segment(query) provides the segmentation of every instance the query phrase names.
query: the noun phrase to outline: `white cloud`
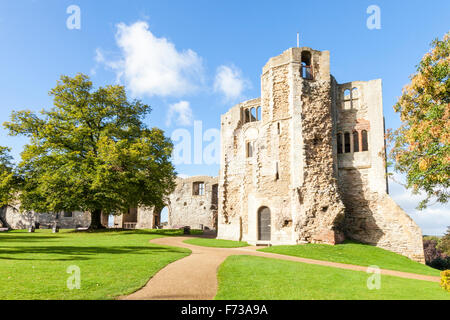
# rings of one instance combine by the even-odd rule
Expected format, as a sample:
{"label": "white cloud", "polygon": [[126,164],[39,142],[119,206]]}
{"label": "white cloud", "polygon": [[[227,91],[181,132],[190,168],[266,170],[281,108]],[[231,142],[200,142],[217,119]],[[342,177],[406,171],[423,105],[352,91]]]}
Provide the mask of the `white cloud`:
{"label": "white cloud", "polygon": [[249,87],[250,85],[249,81],[243,78],[241,70],[234,66],[233,65],[229,66],[222,65],[217,68],[214,85],[214,91],[222,93],[225,97],[227,101],[233,101],[237,99],[242,97],[243,91]]}
{"label": "white cloud", "polygon": [[180,102],[170,105],[166,120],[166,126],[170,126],[173,120],[174,117],[175,119],[176,124],[180,125],[185,126],[191,125],[193,120],[192,111],[190,107],[190,103],[187,101],[180,101]]}
{"label": "white cloud", "polygon": [[102,52],[98,49],[95,57],[96,62],[104,65],[114,70],[118,80],[124,80],[132,95],[137,96],[147,95],[148,96],[179,96],[188,93],[197,88],[198,84],[202,82],[203,76],[202,60],[194,51],[190,50],[178,51],[173,43],[165,38],[158,38],[150,31],[148,23],[141,21],[128,25],[121,23],[117,24],[116,42],[121,51],[121,57],[117,60],[110,60],[106,59]]}
{"label": "white cloud", "polygon": [[[395,182],[391,180],[389,184],[390,194],[396,203],[409,214],[414,221],[421,227],[423,234],[430,235],[441,235],[445,233],[447,229],[447,226],[450,226],[450,203],[442,204],[438,203],[429,205],[426,209],[418,210],[416,208],[421,200],[425,199],[425,194],[412,194],[410,190],[405,189],[402,184]],[[396,173],[393,178],[393,180],[403,183],[404,177]]]}

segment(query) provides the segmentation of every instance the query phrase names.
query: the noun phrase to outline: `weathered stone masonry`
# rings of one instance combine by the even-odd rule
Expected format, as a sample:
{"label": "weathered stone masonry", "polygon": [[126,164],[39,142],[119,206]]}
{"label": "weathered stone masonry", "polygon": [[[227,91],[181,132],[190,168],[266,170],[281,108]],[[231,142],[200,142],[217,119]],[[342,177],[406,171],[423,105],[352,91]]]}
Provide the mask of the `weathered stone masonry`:
{"label": "weathered stone masonry", "polygon": [[388,196],[385,173],[384,148],[384,123],[382,109],[381,80],[340,84],[329,74],[329,51],[320,52],[306,47],[289,49],[279,56],[270,59],[263,69],[261,80],[261,97],[238,104],[221,117],[221,132],[222,154],[219,182],[219,208],[218,237],[223,239],[244,240],[250,243],[293,244],[306,242],[335,244],[340,242],[346,237],[381,247],[423,262],[423,252],[421,230],[405,212]]}
{"label": "weathered stone masonry", "polygon": [[[178,177],[176,180],[176,188],[169,196],[167,200],[166,206],[168,210],[168,227],[173,228],[185,226],[189,226],[196,229],[217,229],[218,187],[217,177],[201,176],[192,176],[194,177],[182,178]],[[152,229],[161,226],[161,212],[163,208],[150,208],[140,207],[130,209],[129,213],[114,217],[114,221],[115,227],[123,228]]]}
{"label": "weathered stone masonry", "polygon": [[[201,176],[177,179],[176,190],[167,198],[168,226],[218,229],[218,238],[245,241],[254,244],[338,243],[347,238],[375,245],[424,263],[421,229],[388,195],[384,150],[385,146],[381,80],[359,81],[339,84],[330,73],[329,51],[321,52],[304,47],[290,49],[278,56],[270,59],[263,69],[261,77],[261,97],[240,103],[221,116],[221,164],[219,177]],[[115,227],[136,228],[154,228],[161,225],[161,208],[140,208],[131,208],[129,213],[114,218]],[[54,221],[54,215],[42,214],[17,215],[12,207],[6,207],[0,214],[16,228],[26,228],[33,221]],[[72,217],[60,217],[61,227],[89,226],[90,218],[88,213],[73,213]],[[103,216],[102,223],[107,224],[107,217]]]}

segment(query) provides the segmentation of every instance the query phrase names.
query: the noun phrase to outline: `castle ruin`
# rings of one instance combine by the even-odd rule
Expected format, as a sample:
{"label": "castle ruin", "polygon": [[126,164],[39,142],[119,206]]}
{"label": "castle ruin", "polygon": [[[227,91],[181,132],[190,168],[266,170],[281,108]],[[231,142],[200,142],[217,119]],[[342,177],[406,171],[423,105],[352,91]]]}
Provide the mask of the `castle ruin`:
{"label": "castle ruin", "polygon": [[329,51],[319,51],[305,47],[290,49],[278,56],[270,59],[263,69],[261,79],[261,97],[237,104],[221,117],[221,167],[219,177],[219,205],[218,238],[245,241],[255,245],[264,244],[339,243],[348,238],[367,243],[404,255],[414,260],[424,262],[421,228],[388,196],[385,159],[385,134],[382,104],[382,89],[381,80],[361,81],[339,84],[330,73]]}
{"label": "castle ruin", "polygon": [[[417,261],[424,262],[422,235],[420,228],[388,195],[385,158],[385,132],[382,105],[382,80],[360,81],[339,84],[330,73],[330,52],[303,47],[289,49],[280,55],[269,60],[262,70],[261,81],[261,97],[240,103],[221,116],[221,165],[218,177],[201,176],[177,179],[177,187],[167,200],[169,227],[191,226],[191,228],[217,229],[219,239],[240,240],[255,245],[272,245],[314,243],[338,244],[347,238],[377,246],[406,256]],[[114,218],[115,228],[155,228],[161,225],[161,208],[131,208],[128,213]],[[17,218],[11,208],[2,210],[3,220],[20,221],[19,225],[37,218]],[[74,220],[89,226],[90,218],[82,213],[75,213]],[[64,217],[66,226],[70,226],[69,217]],[[107,217],[102,217],[102,224],[107,223]]]}

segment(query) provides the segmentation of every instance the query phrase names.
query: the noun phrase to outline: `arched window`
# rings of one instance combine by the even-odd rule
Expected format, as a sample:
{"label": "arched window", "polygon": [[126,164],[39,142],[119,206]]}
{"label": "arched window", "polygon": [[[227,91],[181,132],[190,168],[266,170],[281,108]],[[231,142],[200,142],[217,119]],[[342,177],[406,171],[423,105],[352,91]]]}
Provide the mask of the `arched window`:
{"label": "arched window", "polygon": [[261,106],[258,106],[256,110],[257,117],[257,121],[260,121],[261,119]]}
{"label": "arched window", "polygon": [[368,132],[365,130],[363,130],[362,133],[362,151],[368,151]]}
{"label": "arched window", "polygon": [[311,57],[311,53],[308,51],[303,51],[301,57],[301,74],[302,78],[309,80],[312,80],[313,78],[312,68]]}
{"label": "arched window", "polygon": [[361,151],[359,149],[359,135],[357,131],[353,131],[353,152],[357,152]]}
{"label": "arched window", "polygon": [[351,151],[350,137],[350,133],[349,132],[345,132],[344,135],[344,152],[346,153],[350,153]]}
{"label": "arched window", "polygon": [[256,115],[256,110],[253,106],[250,110],[251,118],[250,122],[251,120],[252,122],[257,120]]}
{"label": "arched window", "polygon": [[338,154],[342,154],[343,153],[342,144],[342,135],[343,134],[339,133],[337,135],[337,152]]}
{"label": "arched window", "polygon": [[253,142],[247,142],[246,152],[247,154],[247,158],[253,157]]}

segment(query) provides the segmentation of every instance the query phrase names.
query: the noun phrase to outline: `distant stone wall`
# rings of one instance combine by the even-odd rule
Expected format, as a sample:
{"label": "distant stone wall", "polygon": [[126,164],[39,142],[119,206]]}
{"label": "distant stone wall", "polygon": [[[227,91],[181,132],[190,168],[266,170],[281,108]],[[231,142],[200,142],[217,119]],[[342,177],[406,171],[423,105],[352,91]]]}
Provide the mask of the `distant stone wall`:
{"label": "distant stone wall", "polygon": [[[185,226],[189,226],[194,229],[204,228],[217,229],[217,224],[218,178],[207,176],[195,176],[187,178],[177,178],[177,186],[173,193],[169,196],[169,200],[167,205],[168,209],[168,223],[169,227]],[[193,184],[197,182],[204,183],[203,195],[198,195],[194,194]]]}
{"label": "distant stone wall", "polygon": [[[38,223],[42,225],[51,225],[55,222],[56,214],[28,212],[20,213],[17,207],[13,206],[7,206],[0,209],[0,213],[2,220],[6,222],[6,227],[13,229],[27,229],[31,224]],[[58,215],[57,223],[61,228],[68,229],[72,229],[78,226],[85,227],[89,227],[91,222],[90,212],[80,212],[76,211],[72,213],[72,217],[66,217],[62,214]]]}
{"label": "distant stone wall", "polygon": [[[213,229],[217,229],[218,183],[218,178],[207,176],[192,176],[194,177],[183,178],[177,177],[175,190],[171,193],[167,199],[168,219],[168,228],[185,226],[189,226],[193,229],[206,228]],[[128,228],[133,227],[137,229],[153,229],[161,226],[161,213],[164,208],[146,207],[141,207],[137,208],[131,208],[128,213],[118,215],[114,217],[114,228]],[[196,182],[204,182],[203,195],[195,195],[193,191],[193,184]]]}

